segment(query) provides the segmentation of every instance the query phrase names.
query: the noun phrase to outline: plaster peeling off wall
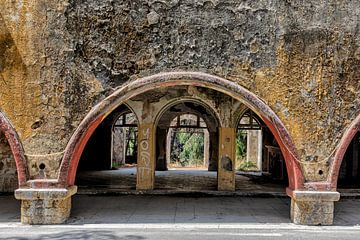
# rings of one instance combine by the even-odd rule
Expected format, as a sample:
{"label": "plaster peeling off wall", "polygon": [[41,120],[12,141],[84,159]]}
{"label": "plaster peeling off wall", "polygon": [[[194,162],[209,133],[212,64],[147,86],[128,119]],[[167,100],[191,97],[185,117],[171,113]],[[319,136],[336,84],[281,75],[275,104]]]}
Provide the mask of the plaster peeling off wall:
{"label": "plaster peeling off wall", "polygon": [[16,189],[18,188],[17,176],[16,165],[15,161],[13,157],[12,152],[8,143],[3,133],[0,132],[0,192],[12,192]]}

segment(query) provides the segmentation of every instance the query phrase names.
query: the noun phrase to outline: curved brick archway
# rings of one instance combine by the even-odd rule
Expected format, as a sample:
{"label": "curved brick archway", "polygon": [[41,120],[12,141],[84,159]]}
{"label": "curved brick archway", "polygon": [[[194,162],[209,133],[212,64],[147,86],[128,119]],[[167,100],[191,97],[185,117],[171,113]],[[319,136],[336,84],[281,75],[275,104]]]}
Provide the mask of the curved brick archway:
{"label": "curved brick archway", "polygon": [[281,121],[275,113],[257,96],[246,89],[235,83],[219,77],[203,73],[195,72],[168,72],[145,77],[129,83],[120,88],[93,108],[83,120],[78,127],[67,145],[60,168],[58,179],[58,184],[65,186],[70,186],[74,185],[78,163],[83,150],[88,140],[94,131],[107,115],[111,113],[114,109],[127,100],[137,95],[145,92],[151,89],[184,85],[204,87],[219,91],[228,95],[240,101],[246,105],[262,118],[262,119],[272,132],[280,146],[282,152],[285,159],[289,180],[289,186],[290,190],[301,189],[303,188],[304,181],[295,147],[290,135]]}
{"label": "curved brick archway", "polygon": [[5,115],[5,114],[0,111],[0,130],[3,134],[4,132],[5,137],[7,140],[11,149],[12,153],[16,163],[19,187],[24,186],[26,185],[27,177],[27,166],[23,148],[20,140],[15,130],[8,119]]}
{"label": "curved brick archway", "polygon": [[360,131],[360,114],[351,124],[350,126],[345,132],[337,147],[337,149],[334,156],[334,159],[330,168],[328,179],[329,184],[330,182],[331,189],[336,190],[337,186],[338,177],[341,165],[345,154],[349,145],[358,131]]}

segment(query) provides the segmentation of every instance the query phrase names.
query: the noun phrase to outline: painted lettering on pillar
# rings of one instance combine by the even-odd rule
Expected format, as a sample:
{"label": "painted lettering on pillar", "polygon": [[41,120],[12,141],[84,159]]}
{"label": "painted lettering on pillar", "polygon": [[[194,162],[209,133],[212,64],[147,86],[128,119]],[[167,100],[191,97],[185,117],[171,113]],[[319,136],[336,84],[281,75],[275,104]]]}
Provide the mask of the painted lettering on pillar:
{"label": "painted lettering on pillar", "polygon": [[150,150],[149,135],[150,137],[150,129],[148,128],[144,128],[146,129],[142,129],[142,135],[143,139],[141,140],[140,147],[140,154],[141,166],[138,168],[140,176],[143,177],[149,175],[151,172]]}

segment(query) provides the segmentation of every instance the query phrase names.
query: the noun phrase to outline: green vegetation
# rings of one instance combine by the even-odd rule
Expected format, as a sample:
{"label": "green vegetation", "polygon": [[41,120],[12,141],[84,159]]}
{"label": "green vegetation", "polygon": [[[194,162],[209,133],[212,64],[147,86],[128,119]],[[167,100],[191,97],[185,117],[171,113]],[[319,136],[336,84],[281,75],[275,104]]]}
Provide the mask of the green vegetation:
{"label": "green vegetation", "polygon": [[239,170],[244,171],[244,169],[249,169],[246,167],[250,165],[246,162],[247,134],[245,130],[239,130],[237,131],[236,142],[236,169]]}
{"label": "green vegetation", "polygon": [[247,147],[247,131],[245,130],[239,130],[237,131],[236,144],[236,169],[240,171],[252,171],[257,169],[256,161],[250,161],[246,159]]}
{"label": "green vegetation", "polygon": [[257,168],[257,166],[255,162],[253,161],[245,161],[247,160],[243,161],[239,164],[239,166],[237,170],[244,171],[249,171],[256,170]]}
{"label": "green vegetation", "polygon": [[204,156],[204,134],[200,132],[174,132],[173,139],[171,155],[171,162],[178,164],[182,166],[198,166],[203,164]]}
{"label": "green vegetation", "polygon": [[127,131],[126,132],[126,140],[127,138],[126,144],[127,142],[126,149],[126,156],[136,156],[137,152],[137,127],[128,127]]}

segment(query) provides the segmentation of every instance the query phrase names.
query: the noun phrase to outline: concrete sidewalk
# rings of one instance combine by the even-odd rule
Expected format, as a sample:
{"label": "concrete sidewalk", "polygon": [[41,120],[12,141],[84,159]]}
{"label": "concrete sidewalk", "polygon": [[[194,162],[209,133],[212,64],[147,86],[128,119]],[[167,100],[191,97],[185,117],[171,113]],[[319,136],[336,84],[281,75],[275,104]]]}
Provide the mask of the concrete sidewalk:
{"label": "concrete sidewalk", "polygon": [[[183,224],[213,224],[224,225],[228,224],[233,225],[256,225],[263,226],[264,224],[288,226],[292,225],[289,218],[290,206],[290,198],[259,198],[237,197],[205,197],[197,198],[193,197],[159,196],[144,196],[140,195],[118,196],[96,196],[76,195],[73,199],[73,204],[72,215],[68,222],[71,225],[94,224]],[[360,222],[360,199],[345,199],[335,204],[335,225],[340,226],[357,226]],[[12,224],[20,222],[20,202],[15,200],[13,196],[0,196],[0,224]]]}

